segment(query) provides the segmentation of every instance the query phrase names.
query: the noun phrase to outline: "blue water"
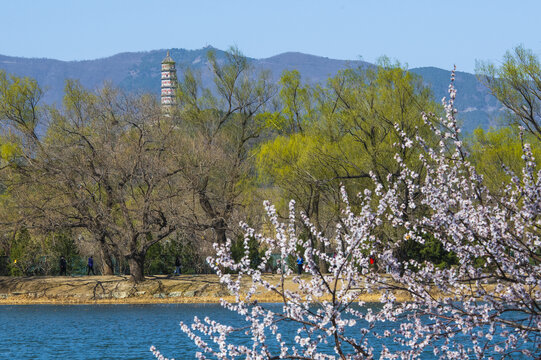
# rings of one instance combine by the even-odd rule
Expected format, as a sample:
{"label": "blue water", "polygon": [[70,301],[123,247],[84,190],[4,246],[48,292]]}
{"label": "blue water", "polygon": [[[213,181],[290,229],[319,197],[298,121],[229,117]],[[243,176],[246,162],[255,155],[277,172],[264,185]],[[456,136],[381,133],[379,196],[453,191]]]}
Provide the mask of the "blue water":
{"label": "blue water", "polygon": [[[179,359],[193,359],[197,349],[185,334],[181,332],[178,325],[180,321],[191,323],[195,315],[202,319],[207,316],[216,321],[230,325],[238,325],[242,323],[241,317],[226,310],[217,304],[154,304],[150,305],[76,305],[66,306],[52,305],[0,306],[0,359],[154,359],[148,348],[153,344],[167,357]],[[250,344],[249,336],[237,335],[236,343]],[[291,341],[295,334],[293,328],[288,331],[286,322],[284,335]],[[369,336],[368,340],[373,345],[382,341]],[[430,359],[434,357],[428,350],[422,358]],[[392,343],[385,344],[392,350],[396,345]],[[390,327],[397,325],[387,322],[382,325]],[[276,306],[278,311],[279,304],[266,304],[271,307]],[[332,346],[329,346],[328,353],[333,354]],[[520,356],[512,358],[524,358]]]}
{"label": "blue water", "polygon": [[201,316],[209,315],[219,317],[220,313],[225,314],[218,304],[178,304],[155,305],[92,305],[62,306],[52,305],[6,306],[0,307],[0,359],[154,359],[149,350],[150,346],[154,344],[167,356],[179,359],[194,359],[195,347],[178,326],[181,320],[191,322],[194,315]]}

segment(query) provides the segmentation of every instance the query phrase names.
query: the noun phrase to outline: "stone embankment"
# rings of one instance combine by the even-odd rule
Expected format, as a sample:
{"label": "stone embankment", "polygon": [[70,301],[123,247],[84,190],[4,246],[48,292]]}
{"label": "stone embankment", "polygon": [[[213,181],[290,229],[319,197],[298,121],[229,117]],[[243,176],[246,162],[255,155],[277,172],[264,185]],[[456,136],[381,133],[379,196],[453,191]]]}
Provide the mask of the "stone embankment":
{"label": "stone embankment", "polygon": [[215,302],[219,301],[220,297],[231,297],[226,288],[220,284],[218,278],[214,275],[183,275],[174,277],[162,276],[156,276],[148,277],[143,283],[134,283],[129,276],[92,276],[70,277],[62,276],[54,277],[50,276],[30,277],[0,277],[0,304],[21,304],[58,303],[65,304],[104,303],[120,303]]}
{"label": "stone embankment", "polygon": [[[151,303],[217,303],[222,298],[229,301],[236,300],[224,285],[220,284],[217,275],[182,275],[178,276],[155,276],[147,277],[145,282],[137,283],[131,282],[129,276],[92,276],[70,277],[63,276],[21,277],[0,277],[0,304],[91,304],[130,303],[134,304]],[[281,297],[264,289],[256,291],[256,299],[261,302],[278,302],[282,301]],[[380,293],[361,294],[360,299],[367,302],[380,300]],[[280,280],[279,275],[263,275],[269,282],[277,284]],[[285,283],[286,288],[293,290],[297,286],[288,278]],[[250,284],[249,279],[245,277],[246,290]]]}

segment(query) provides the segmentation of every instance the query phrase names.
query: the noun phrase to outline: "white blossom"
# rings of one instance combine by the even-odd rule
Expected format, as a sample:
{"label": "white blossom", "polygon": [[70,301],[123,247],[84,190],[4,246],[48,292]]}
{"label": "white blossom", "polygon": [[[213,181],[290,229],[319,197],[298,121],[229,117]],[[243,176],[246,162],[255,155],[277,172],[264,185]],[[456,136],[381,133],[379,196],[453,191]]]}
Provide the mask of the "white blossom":
{"label": "white blossom", "polygon": [[[181,329],[201,350],[195,355],[202,360],[207,355],[222,359],[244,358],[249,359],[289,358],[302,359],[368,359],[377,356],[383,359],[413,359],[429,349],[438,359],[480,358],[518,354],[534,358],[541,358],[541,216],[541,173],[536,171],[530,146],[525,144],[523,150],[525,164],[522,177],[513,176],[503,197],[496,201],[483,184],[483,179],[467,159],[456,120],[454,76],[453,72],[448,101],[444,99],[445,119],[440,120],[446,130],[438,129],[430,120],[431,114],[421,114],[440,140],[436,148],[429,148],[422,138],[411,139],[397,126],[403,147],[411,147],[414,140],[427,150],[419,157],[427,171],[422,175],[410,170],[399,155],[395,157],[401,169],[398,178],[385,187],[371,174],[375,190],[362,192],[357,213],[352,210],[344,187],[341,192],[344,203],[342,217],[333,239],[319,233],[305,214],[300,213],[300,220],[312,232],[313,238],[328,244],[336,244],[336,252],[330,257],[297,236],[295,202],[290,203],[289,223],[279,222],[275,208],[267,201],[264,205],[275,232],[273,237],[259,235],[245,224],[241,224],[245,234],[245,248],[249,238],[255,235],[268,250],[257,270],[250,267],[248,250],[237,264],[232,259],[229,240],[225,245],[215,245],[216,256],[208,259],[221,281],[236,298],[234,304],[222,300],[222,306],[243,316],[249,325],[244,328],[235,328],[207,319],[195,319],[191,326],[181,323]],[[431,235],[459,259],[459,264],[450,268],[439,268],[430,263],[400,262],[396,251],[404,241],[424,242],[427,235]],[[279,273],[282,281],[271,285],[262,274],[273,253],[280,254],[281,265],[300,247],[305,248],[305,268],[309,276],[294,276],[288,267]],[[281,311],[276,312],[254,300],[257,287],[269,289],[284,299]],[[363,295],[371,292],[382,293],[379,307],[370,307],[360,300]],[[381,227],[391,225],[400,235],[393,243],[381,237]],[[244,331],[251,336],[252,346],[235,345],[234,333]],[[282,333],[280,325],[284,320],[298,324],[295,335]],[[399,345],[392,350],[382,342],[368,342],[369,333],[379,339],[387,338]],[[315,258],[328,262],[331,273],[322,275]],[[409,294],[411,302],[396,302],[396,290]],[[298,289],[285,289],[285,278],[292,278]],[[240,288],[243,275],[252,279],[249,288]],[[380,271],[370,270],[370,256],[376,259]],[[269,340],[278,345],[277,353],[269,353]],[[408,212],[420,207],[426,210],[409,217]],[[325,354],[322,349],[328,349],[331,343],[336,355]],[[158,359],[162,355],[152,346],[151,350]],[[238,275],[224,274],[221,269],[227,269]],[[409,197],[403,197],[405,185]],[[284,339],[295,342],[288,345]]]}

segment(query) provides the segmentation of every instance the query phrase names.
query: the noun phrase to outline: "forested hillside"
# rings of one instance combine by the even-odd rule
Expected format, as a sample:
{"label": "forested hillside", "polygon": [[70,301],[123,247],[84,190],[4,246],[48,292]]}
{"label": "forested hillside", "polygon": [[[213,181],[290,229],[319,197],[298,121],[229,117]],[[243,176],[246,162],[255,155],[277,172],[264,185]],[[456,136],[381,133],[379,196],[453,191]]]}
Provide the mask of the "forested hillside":
{"label": "forested hillside", "polygon": [[[135,52],[123,53],[102,59],[79,61],[62,61],[50,59],[32,59],[6,56],[0,55],[0,69],[18,76],[28,76],[34,78],[46,91],[43,98],[44,103],[61,103],[66,79],[78,79],[85,88],[94,89],[101,87],[107,81],[124,89],[138,93],[147,92],[158,95],[160,84],[160,64],[167,50],[155,50],[146,52]],[[330,76],[335,76],[340,69],[374,66],[375,65],[359,60],[338,60],[294,52],[290,52],[263,59],[247,58],[257,70],[269,70],[272,78],[276,83],[284,70],[298,70],[305,82],[324,84]],[[477,80],[475,75],[458,71],[456,75],[457,94],[457,107],[460,111],[459,117],[462,121],[464,130],[470,132],[479,126],[486,129],[492,125],[497,125],[501,114],[498,103]],[[219,63],[224,61],[225,51],[208,47],[199,50],[171,49],[171,55],[176,62],[181,76],[182,72],[188,68],[200,72],[202,83],[207,87],[212,81],[212,75],[206,56],[209,50],[214,50]],[[411,71],[422,76],[426,84],[430,86],[438,102],[447,92],[451,69],[440,69],[432,67],[413,68]]]}

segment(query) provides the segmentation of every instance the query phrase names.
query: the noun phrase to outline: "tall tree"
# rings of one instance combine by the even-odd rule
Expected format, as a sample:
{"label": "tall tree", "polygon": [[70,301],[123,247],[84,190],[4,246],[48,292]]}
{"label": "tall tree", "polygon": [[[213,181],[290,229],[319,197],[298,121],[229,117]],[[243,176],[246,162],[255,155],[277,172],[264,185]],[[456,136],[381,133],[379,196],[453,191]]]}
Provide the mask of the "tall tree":
{"label": "tall tree", "polygon": [[[400,169],[394,159],[396,153],[410,165],[422,173],[423,164],[418,159],[420,145],[406,146],[403,134],[413,138],[419,134],[429,138],[430,128],[422,121],[421,110],[435,112],[439,109],[432,99],[430,91],[422,85],[421,79],[384,58],[376,69],[349,69],[330,79],[326,88],[301,85],[299,72],[285,72],[281,80],[282,88],[280,92],[282,107],[280,112],[267,117],[268,125],[276,131],[276,136],[259,147],[258,158],[258,168],[263,179],[279,188],[283,199],[294,199],[309,217],[318,232],[324,232],[336,223],[339,214],[340,198],[338,188],[342,182],[351,191],[358,192],[367,187],[371,187],[369,179],[372,175],[385,186],[393,178],[398,176]],[[324,251],[324,243],[318,243],[319,251]],[[319,263],[319,269],[326,270],[325,264]]]}
{"label": "tall tree", "polygon": [[[523,150],[525,166],[522,177],[506,184],[506,192],[500,204],[491,202],[492,195],[468,160],[458,131],[433,133],[439,140],[435,148],[426,146],[424,181],[418,186],[419,173],[398,157],[397,161],[402,164],[400,174],[385,185],[377,184],[378,191],[361,194],[363,205],[358,212],[353,212],[344,189],[345,208],[342,225],[334,235],[341,240],[335,257],[316,250],[295,231],[295,206],[291,204],[288,223],[281,222],[273,206],[267,204],[269,219],[275,230],[275,236],[257,235],[268,247],[279,253],[283,262],[297,247],[306,246],[306,267],[309,277],[296,277],[288,267],[281,275],[281,281],[270,281],[260,273],[271,260],[271,251],[266,252],[258,269],[251,268],[247,250],[239,263],[232,262],[232,243],[223,244],[211,262],[221,281],[237,297],[235,302],[222,301],[222,306],[241,315],[249,324],[235,325],[226,320],[219,322],[207,318],[203,321],[196,317],[192,324],[181,323],[181,329],[198,347],[197,357],[284,359],[414,359],[431,357],[441,359],[526,358],[539,359],[541,355],[541,288],[541,245],[539,229],[541,182],[533,162],[529,145],[525,144]],[[455,252],[460,261],[452,268],[439,268],[430,262],[408,261],[405,270],[394,253],[395,244],[380,237],[377,228],[390,219],[404,233],[396,242],[412,241],[423,245],[427,233],[439,239],[445,249]],[[404,211],[415,198],[404,199],[399,190],[405,182],[410,188],[409,197],[421,191],[421,204],[429,209],[426,214],[403,222]],[[284,300],[282,305],[269,307],[254,298],[256,288],[267,288]],[[451,84],[445,122],[452,129],[457,129],[454,107],[454,89]],[[375,242],[383,248],[376,256],[382,271],[369,271],[370,259],[367,253]],[[316,257],[324,257],[333,265],[331,274],[322,274],[317,268]],[[366,306],[362,295],[380,293],[380,306]],[[245,249],[256,231],[246,226],[244,245]],[[397,301],[397,290],[409,296],[408,301]],[[285,276],[293,276],[296,286],[285,285]],[[248,344],[236,334],[249,334],[252,342]],[[242,275],[251,280],[248,286],[241,286]],[[154,347],[150,347],[157,359],[164,356]],[[448,151],[449,138],[455,146],[453,153]],[[421,147],[430,143],[417,137]],[[238,272],[240,276],[230,276],[231,271]]]}
{"label": "tall tree", "polygon": [[480,81],[486,85],[491,92],[509,111],[511,115],[511,121],[524,127],[539,139],[541,139],[541,65],[537,56],[531,50],[526,49],[522,46],[518,46],[512,51],[508,51],[504,56],[502,64],[499,66],[486,62],[479,62],[476,67],[476,72]]}
{"label": "tall tree", "polygon": [[25,143],[21,140],[22,161],[13,163],[5,180],[20,214],[29,225],[46,229],[65,228],[84,229],[101,249],[104,260],[104,273],[112,273],[111,251],[128,259],[131,274],[135,281],[144,281],[143,269],[145,254],[151,245],[170,235],[178,226],[179,209],[176,202],[182,190],[177,179],[181,170],[177,162],[172,161],[178,132],[171,117],[162,115],[160,106],[153,97],[127,95],[107,85],[95,94],[85,90],[76,82],[68,81],[63,109],[49,108],[45,114],[49,120],[46,136],[38,137],[33,124],[36,112],[25,112],[23,105],[14,113],[22,116],[3,116],[14,129],[24,135]]}
{"label": "tall tree", "polygon": [[518,176],[522,173],[523,155],[522,151],[524,143],[530,143],[534,157],[534,163],[539,164],[541,157],[541,143],[533,134],[529,133],[521,134],[521,130],[514,126],[497,129],[490,129],[486,131],[480,128],[475,130],[474,133],[465,140],[470,154],[470,160],[480,174],[484,176],[485,180],[485,184],[489,187],[493,194],[503,195],[504,189],[503,184],[509,182],[513,176]]}
{"label": "tall tree", "polygon": [[190,203],[191,224],[199,230],[213,230],[216,243],[225,243],[231,217],[246,201],[247,191],[251,182],[252,164],[249,151],[260,135],[262,127],[258,117],[264,110],[275,92],[266,73],[255,74],[248,61],[237,49],[231,49],[226,55],[225,61],[218,60],[212,52],[207,55],[214,79],[214,89],[202,88],[198,75],[189,70],[185,71],[184,76],[179,86],[179,127],[186,136],[182,143],[184,148],[183,155],[178,157],[182,170],[182,174],[195,202]]}

